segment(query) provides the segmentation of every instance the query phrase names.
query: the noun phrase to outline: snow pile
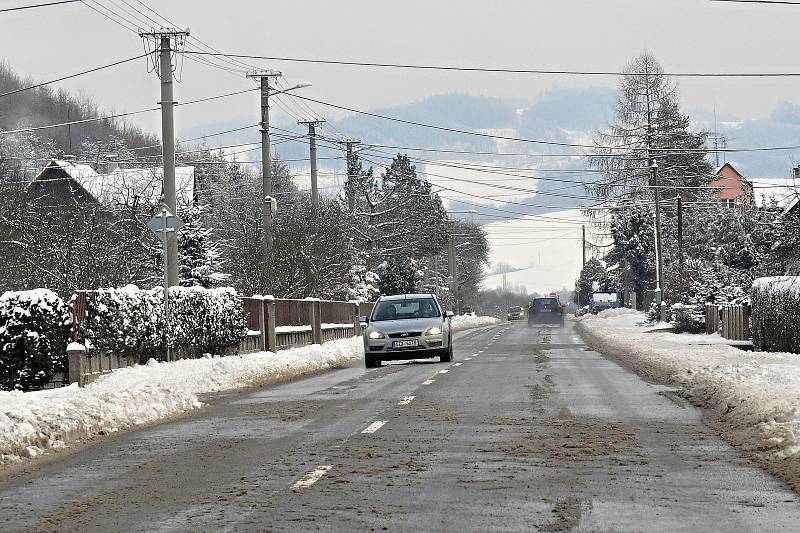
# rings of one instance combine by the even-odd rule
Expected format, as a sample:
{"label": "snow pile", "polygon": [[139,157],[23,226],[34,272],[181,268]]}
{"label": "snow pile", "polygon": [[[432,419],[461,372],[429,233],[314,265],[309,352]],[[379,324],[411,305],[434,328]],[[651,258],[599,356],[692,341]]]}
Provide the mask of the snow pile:
{"label": "snow pile", "polygon": [[451,328],[453,332],[474,328],[498,324],[500,320],[494,317],[486,316],[478,316],[470,314],[464,315],[457,315],[451,318]]}
{"label": "snow pile", "polygon": [[151,360],[146,364],[120,369],[101,377],[83,389],[73,385],[66,388],[24,393],[18,391],[0,392],[0,463],[18,461],[26,457],[33,457],[48,449],[61,448],[71,442],[144,424],[200,407],[199,394],[278,382],[308,373],[329,369],[363,357],[363,345],[360,336],[323,344],[284,350],[277,353],[265,352],[162,363]]}
{"label": "snow pile", "polygon": [[800,355],[785,353],[746,352],[730,346],[715,344],[699,345],[693,343],[705,341],[706,335],[676,335],[669,333],[645,333],[645,315],[631,310],[615,310],[579,319],[578,328],[589,345],[597,350],[615,357],[640,374],[683,387],[687,397],[714,414],[714,419],[725,436],[751,453],[774,473],[796,488],[800,487]]}

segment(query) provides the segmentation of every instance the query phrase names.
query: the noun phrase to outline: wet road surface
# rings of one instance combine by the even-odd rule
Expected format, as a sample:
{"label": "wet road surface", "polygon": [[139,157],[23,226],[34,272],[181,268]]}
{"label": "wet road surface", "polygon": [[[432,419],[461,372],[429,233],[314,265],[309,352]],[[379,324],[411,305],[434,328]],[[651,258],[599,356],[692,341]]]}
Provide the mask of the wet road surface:
{"label": "wet road surface", "polygon": [[395,363],[370,371],[356,365],[272,388],[210,396],[203,411],[155,426],[117,435],[28,465],[24,470],[0,474],[0,531],[381,531],[797,531],[800,523],[800,499],[779,481],[753,466],[702,423],[701,414],[666,387],[649,384],[584,346],[572,327],[527,329],[521,322],[457,333],[453,363]]}

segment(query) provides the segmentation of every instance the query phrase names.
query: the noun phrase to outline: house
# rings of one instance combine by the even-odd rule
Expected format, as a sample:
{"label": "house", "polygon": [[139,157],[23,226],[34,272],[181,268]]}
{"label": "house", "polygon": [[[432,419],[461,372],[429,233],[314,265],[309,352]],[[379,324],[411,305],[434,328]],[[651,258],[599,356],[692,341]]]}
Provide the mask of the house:
{"label": "house", "polygon": [[82,165],[71,168],[64,162],[52,160],[44,168],[26,187],[26,192],[32,200],[43,206],[52,207],[74,205],[97,205],[98,201],[80,182],[76,176],[85,176],[95,172],[87,165]]}
{"label": "house", "polygon": [[[53,159],[29,184],[26,190],[36,198],[45,201],[46,205],[61,205],[74,204],[78,205],[95,204],[109,206],[122,206],[134,208],[140,205],[158,205],[162,200],[163,168],[137,169],[128,169],[116,168],[109,173],[99,174],[90,165],[77,163],[73,160],[57,160]],[[191,205],[195,199],[195,169],[191,166],[175,168],[177,205]]]}
{"label": "house", "polygon": [[739,205],[752,205],[755,203],[753,183],[747,179],[730,164],[726,162],[714,172],[716,177],[709,182],[709,187],[719,189],[712,193],[712,197],[727,207],[733,207]]}

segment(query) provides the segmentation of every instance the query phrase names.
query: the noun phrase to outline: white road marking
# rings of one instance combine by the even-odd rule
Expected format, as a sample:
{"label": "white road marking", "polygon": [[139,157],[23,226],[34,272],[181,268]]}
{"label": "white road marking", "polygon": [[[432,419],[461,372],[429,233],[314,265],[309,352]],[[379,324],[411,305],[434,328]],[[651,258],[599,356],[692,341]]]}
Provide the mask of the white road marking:
{"label": "white road marking", "polygon": [[471,359],[471,357],[467,357],[463,360],[466,361],[470,361]]}
{"label": "white road marking", "polygon": [[464,363],[460,363],[460,362],[458,363],[454,363],[453,366],[456,367],[460,366]]}
{"label": "white road marking", "polygon": [[445,374],[449,372],[449,369],[446,369],[439,371],[439,374]]}
{"label": "white road marking", "polygon": [[484,350],[479,350],[478,353],[479,354],[484,352]]}
{"label": "white road marking", "polygon": [[374,433],[379,429],[385,425],[388,421],[384,420],[382,421],[376,421],[371,424],[360,433],[366,434],[369,434]]}
{"label": "white road marking", "polygon": [[411,403],[415,398],[415,396],[406,396],[399,402],[398,403],[399,406],[407,405]]}
{"label": "white road marking", "polygon": [[422,385],[429,385],[435,382],[435,380],[431,379],[430,379],[423,382],[422,381]]}
{"label": "white road marking", "polygon": [[290,487],[295,491],[308,488],[321,479],[324,475],[326,473],[333,468],[333,465],[320,465],[304,476]]}

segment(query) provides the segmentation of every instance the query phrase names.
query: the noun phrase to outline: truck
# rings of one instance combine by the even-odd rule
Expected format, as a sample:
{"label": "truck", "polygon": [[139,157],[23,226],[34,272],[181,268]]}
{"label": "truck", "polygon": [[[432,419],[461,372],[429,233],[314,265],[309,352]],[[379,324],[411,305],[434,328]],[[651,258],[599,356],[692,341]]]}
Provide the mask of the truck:
{"label": "truck", "polygon": [[608,309],[619,308],[620,306],[619,294],[615,292],[605,292],[597,291],[592,293],[590,304],[590,312],[593,314],[597,314],[602,311]]}

